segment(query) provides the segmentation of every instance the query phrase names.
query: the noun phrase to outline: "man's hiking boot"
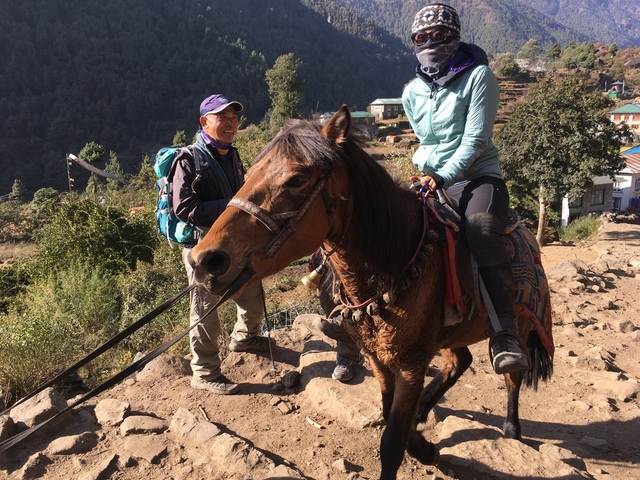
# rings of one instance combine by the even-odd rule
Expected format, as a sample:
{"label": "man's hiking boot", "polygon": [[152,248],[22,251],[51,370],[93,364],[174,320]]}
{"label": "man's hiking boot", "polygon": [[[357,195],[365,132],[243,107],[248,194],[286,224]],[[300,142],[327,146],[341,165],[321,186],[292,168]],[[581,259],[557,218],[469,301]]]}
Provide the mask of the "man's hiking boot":
{"label": "man's hiking boot", "polygon": [[333,379],[338,380],[342,382],[347,382],[353,378],[353,367],[355,363],[361,365],[364,361],[363,355],[360,355],[359,359],[356,361],[351,360],[350,358],[338,353],[337,356],[336,366],[333,371],[332,376]]}
{"label": "man's hiking boot", "polygon": [[494,371],[498,374],[503,374],[521,371],[525,371],[531,369],[531,364],[527,348],[517,334],[514,329],[506,329],[499,332],[493,333],[490,340],[490,357]]}
{"label": "man's hiking boot", "polygon": [[212,380],[206,380],[193,376],[191,380],[191,387],[195,389],[207,390],[208,391],[218,395],[231,395],[237,393],[239,389],[239,385],[233,382],[221,374],[221,375]]}
{"label": "man's hiking boot", "polygon": [[258,353],[269,352],[275,345],[275,341],[269,337],[259,336],[254,336],[241,341],[239,341],[232,339],[229,345],[230,352],[251,352]]}

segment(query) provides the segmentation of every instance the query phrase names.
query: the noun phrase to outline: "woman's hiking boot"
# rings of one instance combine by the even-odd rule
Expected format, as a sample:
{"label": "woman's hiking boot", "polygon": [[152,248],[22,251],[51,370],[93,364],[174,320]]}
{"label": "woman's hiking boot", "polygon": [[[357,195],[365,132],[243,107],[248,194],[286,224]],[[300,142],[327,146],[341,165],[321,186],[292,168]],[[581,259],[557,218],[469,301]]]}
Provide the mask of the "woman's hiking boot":
{"label": "woman's hiking boot", "polygon": [[531,369],[531,364],[528,349],[524,343],[520,338],[515,327],[511,327],[492,334],[490,340],[489,353],[494,371],[498,374],[503,374],[521,371],[525,371]]}

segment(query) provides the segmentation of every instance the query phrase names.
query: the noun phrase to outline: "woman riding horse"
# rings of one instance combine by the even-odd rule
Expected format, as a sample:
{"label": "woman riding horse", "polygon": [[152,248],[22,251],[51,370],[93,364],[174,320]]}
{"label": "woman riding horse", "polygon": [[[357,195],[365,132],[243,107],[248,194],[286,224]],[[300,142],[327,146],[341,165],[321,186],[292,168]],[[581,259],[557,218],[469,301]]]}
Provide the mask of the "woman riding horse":
{"label": "woman riding horse", "polygon": [[499,102],[498,82],[489,67],[486,53],[478,47],[460,42],[460,20],[455,9],[445,4],[432,4],[423,8],[416,14],[411,31],[411,37],[419,64],[416,69],[416,78],[405,87],[402,98],[404,109],[413,130],[421,143],[413,158],[413,163],[424,173],[419,182],[433,191],[437,188],[448,188],[449,196],[459,201],[459,207],[465,213],[464,231],[468,247],[478,263],[480,274],[497,315],[497,322],[489,322],[488,326],[491,331],[490,354],[495,372],[500,374],[530,369],[530,360],[515,324],[513,276],[503,237],[508,217],[509,195],[498,161],[498,151],[491,139]]}

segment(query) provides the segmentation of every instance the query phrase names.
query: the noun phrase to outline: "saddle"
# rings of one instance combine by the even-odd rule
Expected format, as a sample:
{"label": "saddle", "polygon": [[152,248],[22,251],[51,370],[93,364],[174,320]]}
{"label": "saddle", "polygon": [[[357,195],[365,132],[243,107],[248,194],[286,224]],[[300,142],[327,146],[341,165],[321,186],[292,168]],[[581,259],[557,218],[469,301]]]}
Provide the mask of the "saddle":
{"label": "saddle", "polygon": [[[489,317],[480,292],[479,273],[477,263],[460,233],[460,217],[451,206],[442,204],[430,195],[425,201],[431,229],[435,229],[439,235],[438,243],[443,257],[446,289],[445,294],[445,326],[450,326],[472,319],[476,314]],[[553,343],[551,335],[552,315],[548,285],[542,264],[539,246],[533,234],[520,223],[516,212],[510,209],[506,228],[503,236],[513,270],[514,282],[516,315],[524,315],[532,321],[547,351],[553,356]]]}

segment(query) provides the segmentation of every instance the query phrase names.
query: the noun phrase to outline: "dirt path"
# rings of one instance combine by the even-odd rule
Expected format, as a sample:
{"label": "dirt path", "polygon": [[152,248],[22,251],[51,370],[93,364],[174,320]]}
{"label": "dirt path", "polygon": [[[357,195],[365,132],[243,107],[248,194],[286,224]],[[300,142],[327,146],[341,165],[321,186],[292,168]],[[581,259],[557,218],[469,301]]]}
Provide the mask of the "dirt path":
{"label": "dirt path", "polygon": [[[374,419],[379,413],[379,391],[365,364],[352,383],[343,385],[329,378],[334,356],[330,344],[303,325],[273,333],[278,342],[273,364],[268,356],[229,354],[222,367],[232,379],[244,383],[241,395],[221,397],[190,389],[184,362],[161,363],[136,380],[128,380],[79,410],[57,430],[34,438],[10,453],[0,477],[63,479],[75,478],[154,479],[225,479],[300,478],[312,479],[377,478],[379,471],[379,441],[383,429]],[[543,260],[552,288],[556,353],[553,379],[535,392],[523,389],[520,406],[524,443],[502,439],[500,431],[506,408],[506,393],[502,379],[491,372],[486,342],[471,347],[475,362],[440,403],[426,425],[424,436],[438,444],[443,454],[439,467],[423,466],[407,456],[399,472],[399,479],[587,478],[606,479],[640,479],[640,401],[637,388],[640,377],[640,335],[638,315],[640,308],[640,225],[606,223],[594,240],[575,245],[548,245],[543,250]],[[222,433],[213,438],[193,443],[176,439],[177,425],[158,434],[125,432],[122,427],[96,424],[95,404],[108,398],[129,404],[131,414],[154,416],[169,425],[181,406],[203,421],[212,422]],[[95,445],[85,451],[72,454],[52,453],[51,440],[84,432],[96,435]],[[303,383],[284,393],[276,380],[290,370],[303,371]],[[137,448],[150,438],[146,451],[163,446],[158,456],[146,458]],[[533,474],[532,463],[541,465]]]}

